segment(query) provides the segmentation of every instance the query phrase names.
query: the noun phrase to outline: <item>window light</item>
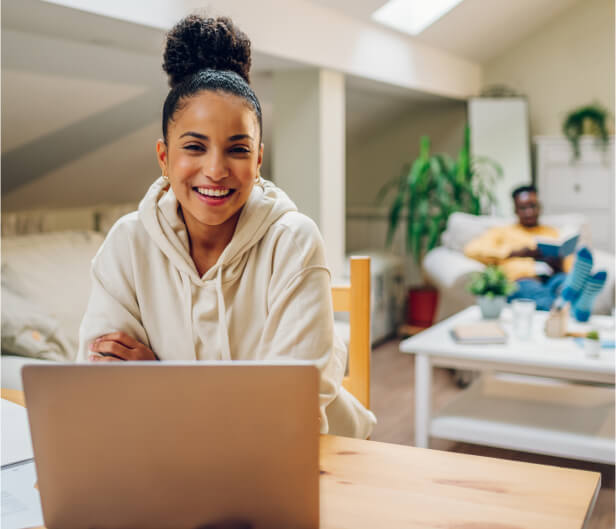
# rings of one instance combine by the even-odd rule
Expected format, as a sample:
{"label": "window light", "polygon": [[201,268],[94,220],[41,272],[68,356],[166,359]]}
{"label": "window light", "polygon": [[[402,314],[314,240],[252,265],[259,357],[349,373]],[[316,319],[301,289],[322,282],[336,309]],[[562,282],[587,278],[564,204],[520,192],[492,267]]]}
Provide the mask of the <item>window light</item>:
{"label": "window light", "polygon": [[412,35],[418,34],[436,21],[460,3],[463,0],[390,0],[371,15],[373,19],[383,24]]}

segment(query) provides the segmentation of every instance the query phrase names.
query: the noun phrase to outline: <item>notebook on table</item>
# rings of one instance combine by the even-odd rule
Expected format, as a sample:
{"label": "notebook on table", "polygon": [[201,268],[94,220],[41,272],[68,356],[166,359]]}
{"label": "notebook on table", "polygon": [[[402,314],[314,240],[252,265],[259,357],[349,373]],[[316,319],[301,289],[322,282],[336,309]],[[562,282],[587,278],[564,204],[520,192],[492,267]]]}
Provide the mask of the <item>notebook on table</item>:
{"label": "notebook on table", "polygon": [[310,364],[190,363],[129,362],[103,365],[54,364],[25,366],[22,372],[44,520],[47,529],[80,529],[84,527],[186,529],[231,524],[255,528],[319,527],[319,437],[318,370]]}
{"label": "notebook on table", "polygon": [[464,344],[503,344],[507,342],[507,334],[499,323],[486,321],[487,322],[481,322],[469,324],[462,324],[455,327],[451,330],[452,337],[457,343]]}

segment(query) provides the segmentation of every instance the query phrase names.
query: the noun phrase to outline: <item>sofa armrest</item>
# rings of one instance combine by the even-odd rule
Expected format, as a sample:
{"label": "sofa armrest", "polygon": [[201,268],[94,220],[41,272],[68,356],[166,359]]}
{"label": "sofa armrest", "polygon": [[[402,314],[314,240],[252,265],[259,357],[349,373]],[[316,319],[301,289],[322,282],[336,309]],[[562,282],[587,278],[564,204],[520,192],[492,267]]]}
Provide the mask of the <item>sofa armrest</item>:
{"label": "sofa armrest", "polygon": [[442,289],[446,290],[450,289],[460,281],[460,279],[469,275],[473,272],[484,270],[484,265],[478,261],[468,258],[461,252],[440,246],[427,253],[422,264],[422,269],[428,282],[440,290]]}
{"label": "sofa armrest", "polygon": [[593,307],[593,313],[600,314],[610,314],[615,305],[615,278],[614,274],[615,264],[615,259],[614,255],[604,251],[598,250],[592,250],[594,263],[593,273],[600,270],[607,270],[607,276],[606,283],[602,290],[598,294]]}

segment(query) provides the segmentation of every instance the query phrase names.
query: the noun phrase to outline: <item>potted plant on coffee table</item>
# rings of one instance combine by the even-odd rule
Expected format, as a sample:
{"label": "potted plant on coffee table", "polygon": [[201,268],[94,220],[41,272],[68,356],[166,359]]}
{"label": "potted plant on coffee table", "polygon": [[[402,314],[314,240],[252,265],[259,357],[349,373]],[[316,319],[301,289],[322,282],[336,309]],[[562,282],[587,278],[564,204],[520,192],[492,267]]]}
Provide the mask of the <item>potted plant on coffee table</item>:
{"label": "potted plant on coffee table", "polygon": [[[486,157],[470,157],[470,131],[466,126],[463,144],[456,161],[446,154],[431,154],[430,149],[430,139],[426,136],[421,137],[419,156],[410,164],[404,166],[400,175],[393,178],[380,189],[377,201],[381,202],[390,196],[386,245],[390,247],[397,229],[406,222],[406,249],[419,265],[426,253],[438,244],[451,214],[458,211],[480,215],[496,201],[492,190],[496,180],[502,176],[502,169],[497,163]],[[428,326],[432,323],[436,307],[437,291],[431,287],[423,285],[409,289],[407,316],[407,323],[411,325]]]}
{"label": "potted plant on coffee table", "polygon": [[508,280],[502,269],[497,266],[492,265],[486,267],[483,271],[474,273],[468,286],[469,292],[477,297],[477,301],[484,319],[497,319],[500,315],[507,301],[507,297],[515,292],[517,287],[515,283]]}
{"label": "potted plant on coffee table", "polygon": [[592,330],[587,333],[585,337],[584,344],[585,351],[587,356],[593,358],[597,358],[600,356],[600,352],[601,346],[599,334],[596,330]]}

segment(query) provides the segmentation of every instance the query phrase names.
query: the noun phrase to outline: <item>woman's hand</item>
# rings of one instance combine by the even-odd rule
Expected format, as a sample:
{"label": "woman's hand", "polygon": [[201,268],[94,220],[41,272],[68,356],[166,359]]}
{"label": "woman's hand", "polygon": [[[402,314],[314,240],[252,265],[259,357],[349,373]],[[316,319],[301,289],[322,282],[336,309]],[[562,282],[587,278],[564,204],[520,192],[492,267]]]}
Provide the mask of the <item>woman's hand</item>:
{"label": "woman's hand", "polygon": [[158,359],[154,352],[141,343],[125,333],[121,332],[115,332],[98,337],[90,346],[90,351],[89,360],[95,362],[134,361],[154,361]]}

